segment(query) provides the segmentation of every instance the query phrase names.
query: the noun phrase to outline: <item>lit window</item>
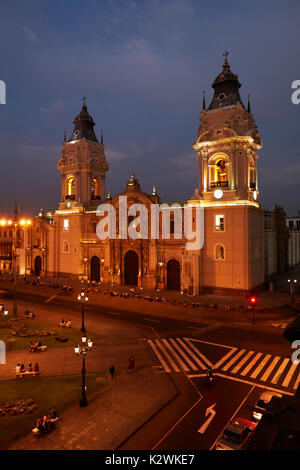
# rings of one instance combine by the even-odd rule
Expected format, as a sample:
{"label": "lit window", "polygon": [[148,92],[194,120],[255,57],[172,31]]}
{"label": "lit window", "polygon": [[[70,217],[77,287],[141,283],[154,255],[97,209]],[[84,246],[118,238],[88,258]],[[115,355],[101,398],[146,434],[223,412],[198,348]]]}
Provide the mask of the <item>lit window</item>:
{"label": "lit window", "polygon": [[218,231],[224,231],[224,215],[216,215],[215,218],[215,230]]}
{"label": "lit window", "polygon": [[68,219],[64,219],[64,231],[68,231],[69,229],[69,220]]}

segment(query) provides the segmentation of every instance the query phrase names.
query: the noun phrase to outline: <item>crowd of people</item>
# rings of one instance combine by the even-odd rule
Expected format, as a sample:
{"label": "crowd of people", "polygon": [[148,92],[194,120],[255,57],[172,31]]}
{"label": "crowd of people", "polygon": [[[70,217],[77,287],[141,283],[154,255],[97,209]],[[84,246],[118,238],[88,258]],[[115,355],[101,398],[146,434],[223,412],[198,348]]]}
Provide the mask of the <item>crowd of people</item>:
{"label": "crowd of people", "polygon": [[39,340],[40,341],[35,341],[33,344],[32,340],[29,345],[29,351],[33,352],[37,352],[42,346],[42,342]]}
{"label": "crowd of people", "polygon": [[18,363],[16,367],[16,378],[23,377],[22,373],[23,374],[27,372],[32,373],[33,373],[34,371],[35,375],[39,375],[40,369],[39,370],[39,365],[37,362],[33,367],[32,363],[29,363],[27,371],[26,372],[25,365],[23,364]]}
{"label": "crowd of people", "polygon": [[62,319],[60,323],[60,326],[68,328],[71,328],[72,324],[71,320],[66,320]]}
{"label": "crowd of people", "polygon": [[41,434],[41,435],[45,435],[48,433],[53,429],[55,422],[57,422],[59,418],[58,419],[58,414],[55,408],[51,407],[49,410],[44,416],[39,416],[36,425],[36,427]]}

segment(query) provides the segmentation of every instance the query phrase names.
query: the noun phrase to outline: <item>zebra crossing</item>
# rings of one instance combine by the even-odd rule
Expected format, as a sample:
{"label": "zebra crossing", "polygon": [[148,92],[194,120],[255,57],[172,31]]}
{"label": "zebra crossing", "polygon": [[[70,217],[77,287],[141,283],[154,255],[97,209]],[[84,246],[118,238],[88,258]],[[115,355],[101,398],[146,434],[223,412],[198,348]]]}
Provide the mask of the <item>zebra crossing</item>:
{"label": "zebra crossing", "polygon": [[[222,346],[228,350],[215,364],[210,361],[204,352],[206,342],[189,338],[168,338],[166,339],[152,339],[147,340],[149,344],[160,363],[162,370],[167,373],[176,372],[184,372],[189,375],[193,375],[197,372],[206,371],[210,366],[221,374],[225,374],[232,377],[240,377],[248,380],[279,387],[283,389],[291,389],[296,390],[300,382],[300,363],[292,363],[291,358],[243,349],[221,345],[214,346]],[[213,346],[214,343],[207,343]]]}

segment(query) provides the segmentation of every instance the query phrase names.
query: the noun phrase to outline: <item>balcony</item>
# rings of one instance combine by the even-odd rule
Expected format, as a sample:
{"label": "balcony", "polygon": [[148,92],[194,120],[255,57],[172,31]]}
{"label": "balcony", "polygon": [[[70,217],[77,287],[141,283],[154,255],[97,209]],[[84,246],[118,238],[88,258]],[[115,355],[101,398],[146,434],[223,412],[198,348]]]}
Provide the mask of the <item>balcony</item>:
{"label": "balcony", "polygon": [[227,181],[214,181],[216,182],[211,182],[211,187],[212,189],[220,187],[226,188],[229,187],[229,182]]}
{"label": "balcony", "polygon": [[65,198],[66,200],[70,200],[74,201],[75,199],[75,195],[66,195]]}

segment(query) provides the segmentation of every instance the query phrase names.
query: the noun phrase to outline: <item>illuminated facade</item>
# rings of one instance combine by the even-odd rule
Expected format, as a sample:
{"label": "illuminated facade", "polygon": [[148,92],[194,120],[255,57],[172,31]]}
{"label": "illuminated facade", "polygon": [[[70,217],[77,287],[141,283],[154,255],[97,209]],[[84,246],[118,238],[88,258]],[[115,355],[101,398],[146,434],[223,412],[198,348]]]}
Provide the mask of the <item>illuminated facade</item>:
{"label": "illuminated facade", "polygon": [[[151,206],[162,203],[155,188],[151,194],[143,192],[136,177],[132,174],[123,192],[112,198],[110,194],[105,198],[105,179],[109,166],[106,160],[102,134],[99,142],[94,131],[94,122],[84,102],[81,112],[75,118],[73,132],[69,140],[64,139],[61,157],[57,165],[61,175],[61,194],[59,206],[55,213],[40,213],[33,224],[28,240],[28,247],[24,246],[24,264],[19,274],[32,274],[55,278],[86,279],[107,284],[121,285],[125,284],[151,288],[170,288],[193,294],[209,293],[232,294],[245,294],[264,286],[266,264],[265,257],[264,210],[260,207],[257,171],[258,151],[262,147],[261,139],[251,112],[249,100],[246,109],[240,97],[238,76],[231,72],[226,53],[223,69],[213,83],[214,94],[210,104],[206,108],[205,96],[196,140],[193,146],[197,153],[199,186],[186,204],[194,210],[199,206],[204,209],[204,244],[202,249],[186,250],[186,238],[176,238],[174,228],[174,210],[171,214],[170,239],[164,239],[160,231],[157,239],[148,238],[122,239],[118,229],[115,239],[98,240],[96,229],[99,219],[96,214],[97,207],[104,202],[115,207],[118,228],[120,215],[119,196],[127,196],[127,208],[134,203],[142,204],[151,214]],[[270,232],[266,239],[268,244],[270,238]],[[133,220],[128,216],[128,225]]]}

